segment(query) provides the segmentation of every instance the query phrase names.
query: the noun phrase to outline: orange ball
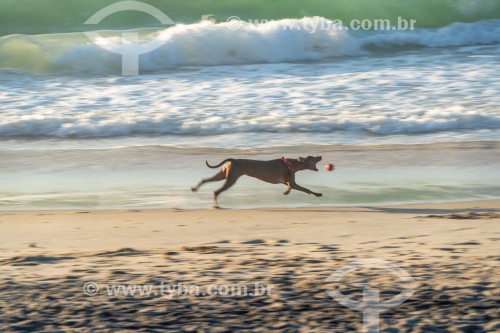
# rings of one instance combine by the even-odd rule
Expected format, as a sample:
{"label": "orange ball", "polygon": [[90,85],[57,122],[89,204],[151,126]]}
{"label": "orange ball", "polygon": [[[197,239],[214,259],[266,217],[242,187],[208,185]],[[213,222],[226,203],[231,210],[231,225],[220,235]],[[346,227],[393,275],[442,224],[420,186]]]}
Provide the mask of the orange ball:
{"label": "orange ball", "polygon": [[328,171],[333,171],[335,167],[334,166],[332,163],[326,163],[325,165],[325,169]]}

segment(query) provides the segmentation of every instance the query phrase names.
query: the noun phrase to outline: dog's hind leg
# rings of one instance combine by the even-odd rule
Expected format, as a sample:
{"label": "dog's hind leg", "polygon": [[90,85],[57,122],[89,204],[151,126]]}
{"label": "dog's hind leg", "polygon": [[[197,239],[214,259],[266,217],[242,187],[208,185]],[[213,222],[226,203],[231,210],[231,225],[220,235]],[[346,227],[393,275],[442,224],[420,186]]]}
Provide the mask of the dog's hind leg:
{"label": "dog's hind leg", "polygon": [[285,184],[288,186],[287,190],[282,194],[287,195],[289,194],[291,190],[291,186],[289,182]]}
{"label": "dog's hind leg", "polygon": [[235,176],[231,174],[230,173],[228,177],[226,180],[225,184],[219,189],[214,192],[213,199],[213,206],[214,208],[218,208],[218,201],[217,199],[220,194],[224,191],[228,189],[235,184],[239,176]]}
{"label": "dog's hind leg", "polygon": [[217,174],[210,178],[203,179],[199,182],[197,186],[192,187],[191,189],[193,192],[197,192],[201,185],[208,182],[213,182],[222,180],[226,178],[226,174],[224,172],[220,171]]}

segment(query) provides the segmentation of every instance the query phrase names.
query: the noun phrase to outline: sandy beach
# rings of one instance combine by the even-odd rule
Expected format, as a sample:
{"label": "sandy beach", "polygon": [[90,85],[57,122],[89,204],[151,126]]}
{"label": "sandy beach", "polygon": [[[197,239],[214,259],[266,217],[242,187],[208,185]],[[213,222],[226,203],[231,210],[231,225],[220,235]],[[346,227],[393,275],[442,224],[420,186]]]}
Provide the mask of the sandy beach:
{"label": "sandy beach", "polygon": [[[160,0],[0,0],[0,333],[271,332],[500,333],[500,0],[376,0],[269,0],[196,1]],[[214,195],[223,209],[210,209]]]}
{"label": "sandy beach", "polygon": [[[228,332],[235,331],[270,332],[361,332],[363,328],[362,314],[338,303],[326,291],[337,290],[351,299],[363,302],[363,289],[370,288],[379,290],[381,300],[388,300],[409,287],[415,292],[404,303],[380,313],[380,332],[496,332],[500,330],[499,311],[499,279],[500,200],[376,207],[323,207],[288,209],[223,210],[29,211],[0,212],[0,292],[0,332]],[[408,287],[393,272],[371,267],[359,267],[335,282],[328,278],[352,262],[384,261],[405,270],[415,281]]]}

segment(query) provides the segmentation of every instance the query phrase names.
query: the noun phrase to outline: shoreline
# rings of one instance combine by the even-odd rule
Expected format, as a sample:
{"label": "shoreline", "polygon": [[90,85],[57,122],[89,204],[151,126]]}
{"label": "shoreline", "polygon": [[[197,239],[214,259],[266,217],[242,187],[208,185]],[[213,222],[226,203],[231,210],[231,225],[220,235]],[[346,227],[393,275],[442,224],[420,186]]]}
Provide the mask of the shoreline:
{"label": "shoreline", "polygon": [[109,213],[114,212],[194,212],[217,211],[225,211],[229,212],[236,211],[263,211],[276,210],[293,211],[312,210],[320,208],[329,209],[333,211],[348,208],[358,207],[369,208],[407,208],[440,207],[445,206],[447,210],[452,211],[460,210],[460,207],[466,207],[476,203],[482,206],[490,204],[494,206],[500,202],[500,197],[496,198],[479,199],[463,200],[437,201],[428,202],[424,201],[421,202],[368,204],[366,205],[352,204],[327,205],[293,206],[287,207],[279,206],[273,207],[273,206],[253,208],[234,208],[230,207],[210,208],[179,208],[175,207],[153,208],[117,208],[89,209],[85,208],[79,209],[74,208],[62,209],[30,209],[8,210],[0,210],[0,215],[23,213],[76,213],[81,211],[90,212],[105,212]]}
{"label": "shoreline", "polygon": [[[400,147],[404,150],[381,146],[373,150],[353,149],[330,151],[321,151],[310,148],[291,148],[280,151],[269,151],[247,150],[233,155],[223,150],[207,154],[194,154],[193,150],[182,151],[151,147],[133,149],[89,150],[13,151],[5,153],[5,159],[0,162],[0,176],[3,180],[0,195],[0,206],[2,210],[101,209],[125,209],[129,207],[136,209],[167,208],[197,209],[210,207],[211,192],[222,185],[214,183],[205,185],[198,193],[191,193],[190,188],[201,179],[213,175],[215,171],[205,167],[205,160],[216,163],[228,157],[269,160],[285,156],[292,157],[309,155],[313,153],[323,157],[323,161],[333,163],[336,167],[334,172],[326,172],[321,165],[320,172],[301,172],[297,178],[300,185],[324,194],[323,198],[310,198],[294,191],[285,197],[282,188],[244,177],[225,195],[221,196],[222,207],[257,208],[265,206],[294,207],[324,206],[387,205],[444,201],[448,202],[497,198],[500,191],[500,176],[499,143],[490,142],[451,147],[447,145]],[[40,171],[33,175],[33,167]]]}
{"label": "shoreline", "polygon": [[[398,333],[500,333],[500,87],[500,0],[444,1],[345,0],[301,2],[238,1],[228,2],[210,0],[181,6],[174,1],[121,2],[102,8],[105,1],[43,0],[45,11],[14,0],[2,0],[9,18],[0,28],[15,33],[0,38],[0,212],[0,333],[113,333],[118,332],[269,333],[365,332]],[[314,168],[310,164],[290,170],[298,187],[261,181],[286,170],[279,159],[322,160]],[[239,173],[224,162],[241,159],[267,161],[275,167]],[[215,192],[222,209],[210,208]],[[114,44],[121,42],[121,51],[113,56]],[[126,54],[143,48],[141,57]],[[85,36],[91,29],[101,37]]]}
{"label": "shoreline", "polygon": [[[234,136],[241,136],[241,132],[234,134],[198,135],[172,135],[161,137],[126,136],[120,137],[98,137],[64,138],[44,137],[40,138],[20,137],[12,137],[0,139],[0,149],[13,153],[27,151],[55,151],[59,150],[70,151],[124,150],[159,149],[188,154],[200,153],[208,155],[230,154],[253,155],[266,155],[274,152],[283,153],[289,153],[296,152],[298,148],[305,151],[313,151],[318,153],[360,151],[430,150],[479,149],[500,149],[500,141],[483,139],[459,141],[444,141],[402,142],[398,143],[389,141],[379,144],[368,144],[356,141],[351,144],[341,143],[328,144],[323,142],[308,142],[304,143],[296,142],[286,145],[243,147],[230,148],[222,146],[218,147],[206,146],[192,146],[181,143],[177,145],[164,143],[170,136],[179,138],[186,137],[196,138],[200,140],[210,138],[224,138]],[[411,138],[412,134],[395,134],[386,136],[390,139],[400,137]],[[263,133],[267,134],[285,136],[297,136],[293,133]],[[7,147],[7,145],[19,146],[26,145],[26,147],[18,148]],[[44,146],[29,146],[33,144],[49,144]],[[134,145],[129,142],[130,138],[134,139]],[[431,132],[427,134],[436,134]]]}

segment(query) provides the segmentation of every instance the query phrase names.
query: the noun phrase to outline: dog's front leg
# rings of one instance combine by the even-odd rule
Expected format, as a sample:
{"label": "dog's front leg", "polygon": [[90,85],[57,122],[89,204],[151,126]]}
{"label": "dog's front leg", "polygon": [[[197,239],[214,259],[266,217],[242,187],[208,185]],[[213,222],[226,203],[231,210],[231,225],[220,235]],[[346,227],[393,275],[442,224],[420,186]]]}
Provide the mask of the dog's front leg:
{"label": "dog's front leg", "polygon": [[310,190],[299,185],[294,182],[290,182],[290,186],[292,190],[293,189],[304,192],[308,194],[311,194],[316,196],[317,197],[321,197],[322,195],[322,193],[317,193]]}

